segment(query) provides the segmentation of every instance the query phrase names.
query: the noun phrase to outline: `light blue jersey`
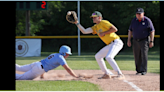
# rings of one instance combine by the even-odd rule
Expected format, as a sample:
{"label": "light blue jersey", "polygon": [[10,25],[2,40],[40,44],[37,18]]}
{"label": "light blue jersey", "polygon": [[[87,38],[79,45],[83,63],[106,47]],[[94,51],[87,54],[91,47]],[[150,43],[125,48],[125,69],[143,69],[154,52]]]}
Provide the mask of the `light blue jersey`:
{"label": "light blue jersey", "polygon": [[53,69],[61,65],[63,66],[63,65],[67,64],[65,58],[63,57],[64,56],[59,53],[55,53],[50,55],[46,58],[41,60],[42,65],[45,71],[45,72],[49,72],[48,71]]}

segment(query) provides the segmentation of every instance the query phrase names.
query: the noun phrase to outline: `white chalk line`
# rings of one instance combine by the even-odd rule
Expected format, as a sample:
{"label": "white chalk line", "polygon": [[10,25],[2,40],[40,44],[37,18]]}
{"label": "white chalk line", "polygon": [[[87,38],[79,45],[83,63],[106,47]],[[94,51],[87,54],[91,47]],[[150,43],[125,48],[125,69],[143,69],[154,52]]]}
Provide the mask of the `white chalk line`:
{"label": "white chalk line", "polygon": [[[141,89],[131,82],[128,81],[124,79],[123,81],[127,83],[136,90],[139,91],[144,91]],[[109,69],[108,69],[109,71],[111,70]],[[91,61],[90,62],[91,64]],[[93,62],[92,63],[93,65]],[[96,65],[95,64],[95,66],[96,66]]]}
{"label": "white chalk line", "polygon": [[140,91],[144,91],[138,87],[134,84],[133,83],[126,80],[122,80],[125,82],[129,84],[130,86],[131,84],[131,88],[132,86],[135,90]]}

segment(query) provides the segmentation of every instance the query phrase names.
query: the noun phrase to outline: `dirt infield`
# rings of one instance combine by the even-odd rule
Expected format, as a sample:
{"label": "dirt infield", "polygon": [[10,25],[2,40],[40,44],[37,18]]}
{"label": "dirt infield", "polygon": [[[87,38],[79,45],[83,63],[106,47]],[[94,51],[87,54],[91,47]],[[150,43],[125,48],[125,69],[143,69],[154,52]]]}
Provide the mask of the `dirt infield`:
{"label": "dirt infield", "polygon": [[[74,70],[76,74],[86,73],[87,74],[92,74],[93,76],[93,78],[89,79],[79,78],[75,78],[70,75],[64,70],[52,70],[44,74],[45,78],[43,79],[41,79],[40,76],[34,79],[35,80],[68,80],[68,81],[72,80],[81,81],[85,81],[93,83],[98,85],[105,91],[135,91],[139,90],[148,91],[160,91],[160,78],[159,74],[149,73],[148,73],[145,75],[135,75],[136,72],[134,71],[122,71],[125,76],[125,80],[111,79],[97,79],[97,78],[102,76],[103,74],[104,73],[100,70]],[[112,69],[111,71],[114,73],[115,73]]]}

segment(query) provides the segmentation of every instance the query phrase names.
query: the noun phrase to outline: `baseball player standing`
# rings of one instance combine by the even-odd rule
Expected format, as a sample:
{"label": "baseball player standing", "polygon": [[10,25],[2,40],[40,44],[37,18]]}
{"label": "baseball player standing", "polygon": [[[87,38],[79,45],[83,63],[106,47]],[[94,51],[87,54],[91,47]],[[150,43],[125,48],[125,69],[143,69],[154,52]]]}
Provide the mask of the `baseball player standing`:
{"label": "baseball player standing", "polygon": [[67,64],[65,59],[70,55],[72,54],[71,52],[71,48],[65,45],[64,45],[60,47],[59,53],[55,53],[50,55],[46,58],[41,60],[40,62],[38,61],[31,64],[29,64],[21,66],[17,64],[16,65],[16,70],[19,71],[26,72],[23,74],[17,74],[16,72],[16,80],[31,80],[41,75],[46,72],[48,72],[48,71],[53,69],[56,68],[61,65],[65,68],[68,73],[74,77],[78,78],[78,77],[73,71]]}
{"label": "baseball player standing", "polygon": [[117,32],[118,31],[116,27],[108,21],[106,20],[101,20],[103,19],[102,14],[98,11],[94,11],[96,12],[92,13],[91,18],[93,19],[93,23],[97,23],[95,25],[86,29],[77,21],[75,21],[75,23],[79,29],[80,29],[83,34],[87,34],[91,33],[93,34],[97,34],[100,38],[106,45],[106,46],[101,49],[95,56],[95,58],[99,65],[102,71],[106,73],[101,77],[97,79],[107,79],[112,77],[113,73],[108,69],[107,68],[105,64],[104,59],[105,58],[112,67],[118,74],[117,78],[119,79],[123,79],[125,78],[117,64],[115,60],[114,59],[114,58],[117,54],[123,47],[123,43],[120,38],[115,32]]}

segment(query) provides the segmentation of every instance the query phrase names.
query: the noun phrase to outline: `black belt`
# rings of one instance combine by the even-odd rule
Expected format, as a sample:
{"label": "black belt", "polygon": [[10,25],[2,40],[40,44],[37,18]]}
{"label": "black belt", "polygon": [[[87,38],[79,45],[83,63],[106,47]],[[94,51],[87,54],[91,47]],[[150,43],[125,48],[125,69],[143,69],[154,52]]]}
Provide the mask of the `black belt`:
{"label": "black belt", "polygon": [[116,42],[114,40],[116,39],[114,39],[110,44],[113,42]]}
{"label": "black belt", "polygon": [[41,64],[41,66],[43,70],[43,66]]}
{"label": "black belt", "polygon": [[147,39],[149,38],[147,36],[146,38],[138,39],[134,39],[139,42],[140,41]]}
{"label": "black belt", "polygon": [[[43,70],[43,66],[41,64],[41,66]],[[41,62],[40,60],[39,62]]]}
{"label": "black belt", "polygon": [[108,45],[112,43],[113,42],[115,41],[113,40],[114,41],[110,41],[112,42],[108,44]]}

